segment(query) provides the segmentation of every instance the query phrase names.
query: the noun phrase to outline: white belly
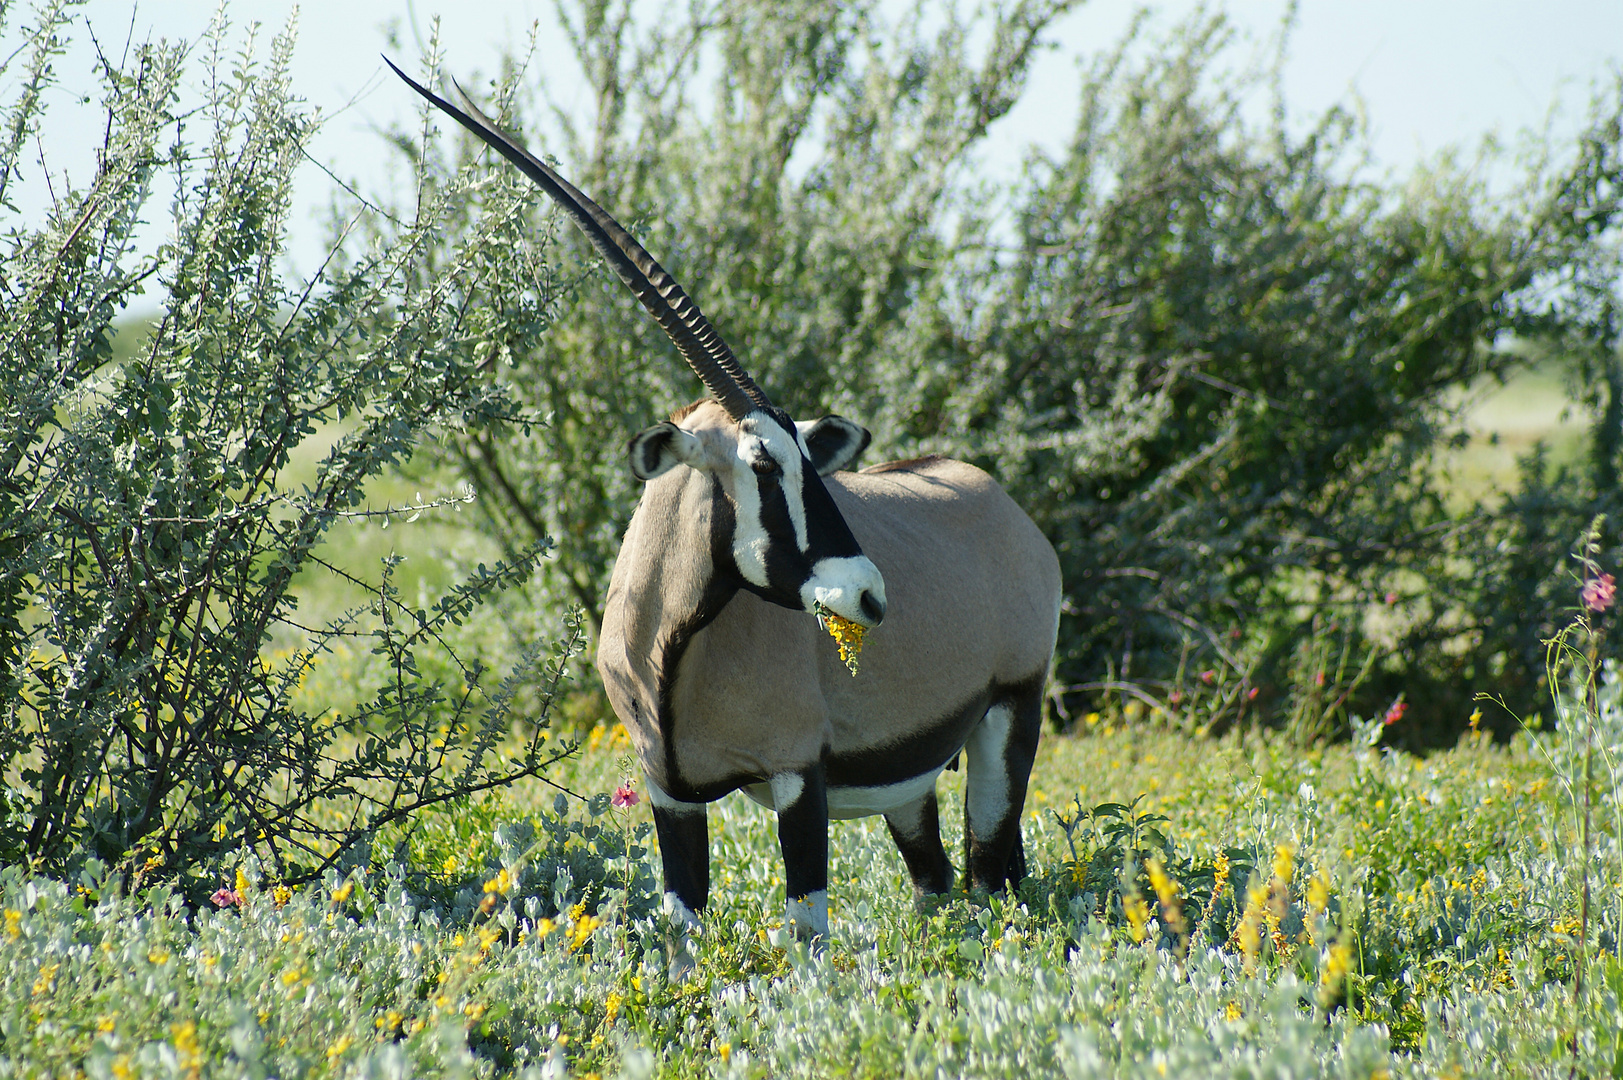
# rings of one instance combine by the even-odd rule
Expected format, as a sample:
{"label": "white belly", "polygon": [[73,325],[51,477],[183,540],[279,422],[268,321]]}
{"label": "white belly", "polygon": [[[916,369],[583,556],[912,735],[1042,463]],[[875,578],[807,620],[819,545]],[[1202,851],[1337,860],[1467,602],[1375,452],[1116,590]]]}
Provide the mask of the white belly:
{"label": "white belly", "polygon": [[[827,789],[829,815],[830,819],[847,819],[885,814],[914,802],[934,787],[937,778],[942,770],[938,768],[913,778],[893,784],[869,787],[831,787]],[[744,786],[741,790],[753,800],[766,808],[777,810],[771,783],[761,782]]]}

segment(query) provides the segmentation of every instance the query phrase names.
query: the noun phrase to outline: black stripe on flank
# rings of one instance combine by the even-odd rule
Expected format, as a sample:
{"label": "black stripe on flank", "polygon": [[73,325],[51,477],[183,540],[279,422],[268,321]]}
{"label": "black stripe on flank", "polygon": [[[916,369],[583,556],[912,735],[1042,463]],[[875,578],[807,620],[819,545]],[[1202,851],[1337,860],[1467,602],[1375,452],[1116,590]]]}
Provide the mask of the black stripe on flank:
{"label": "black stripe on flank", "polygon": [[712,574],[696,610],[672,628],[660,652],[662,664],[658,674],[658,724],[664,751],[664,776],[656,778],[661,788],[675,799],[687,802],[709,802],[733,790],[737,784],[717,791],[693,789],[681,776],[675,754],[675,715],[671,700],[680,663],[693,636],[715,619],[737,592],[742,582],[732,557],[731,544],[735,529],[735,513],[718,480],[711,479],[710,547]]}
{"label": "black stripe on flank", "polygon": [[[1028,678],[1015,683],[993,682],[959,706],[925,724],[899,734],[895,740],[878,746],[830,756],[827,767],[828,784],[832,787],[869,787],[886,785],[910,779],[932,769],[942,768],[959,753],[973,728],[995,702],[1011,701],[1033,680]],[[1046,670],[1034,676],[1040,686]]]}

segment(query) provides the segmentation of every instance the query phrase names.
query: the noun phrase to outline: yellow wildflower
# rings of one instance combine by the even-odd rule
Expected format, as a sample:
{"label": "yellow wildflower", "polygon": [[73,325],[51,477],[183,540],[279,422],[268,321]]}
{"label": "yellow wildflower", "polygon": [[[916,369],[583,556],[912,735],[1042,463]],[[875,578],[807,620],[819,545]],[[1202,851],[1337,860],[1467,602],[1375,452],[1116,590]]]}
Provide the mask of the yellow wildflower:
{"label": "yellow wildflower", "polygon": [[815,606],[817,616],[823,627],[837,643],[840,657],[854,678],[858,671],[858,657],[863,646],[863,641],[866,630],[861,625],[836,614],[818,602]]}
{"label": "yellow wildflower", "polygon": [[42,966],[39,970],[38,976],[33,985],[32,992],[35,997],[47,992],[51,989],[54,982],[54,978],[59,968],[59,964],[54,963]]}
{"label": "yellow wildflower", "polygon": [[114,1031],[115,1027],[115,1018],[110,1015],[103,1015],[98,1020],[96,1030],[100,1033],[110,1033]]}
{"label": "yellow wildflower", "polygon": [[239,895],[239,903],[245,903],[252,888],[252,883],[240,866],[235,870],[234,881],[235,892]]}
{"label": "yellow wildflower", "polygon": [[326,1050],[326,1055],[330,1065],[335,1065],[348,1048],[352,1042],[348,1036],[342,1036]]}
{"label": "yellow wildflower", "polygon": [[187,1071],[187,1075],[194,1078],[199,1076],[203,1059],[201,1050],[196,1037],[196,1024],[192,1020],[179,1024],[173,1024],[170,1028],[172,1043],[175,1049],[177,1060],[181,1067]]}
{"label": "yellow wildflower", "polygon": [[1276,845],[1272,869],[1274,880],[1284,884],[1289,884],[1293,876],[1294,868],[1293,856],[1295,851],[1292,846],[1287,844]]}
{"label": "yellow wildflower", "polygon": [[1231,1022],[1239,1021],[1244,1015],[1243,1010],[1237,1002],[1232,1001],[1227,1004],[1225,1012],[1226,1019]]}
{"label": "yellow wildflower", "polygon": [[570,935],[570,951],[577,951],[584,945],[591,935],[600,924],[600,920],[596,917],[591,915],[583,915],[574,923]]}
{"label": "yellow wildflower", "polygon": [[1309,917],[1314,918],[1322,914],[1327,908],[1330,897],[1328,874],[1322,869],[1310,880],[1307,891],[1307,898]]}
{"label": "yellow wildflower", "polygon": [[277,884],[272,891],[273,900],[276,907],[280,908],[290,901],[293,894],[291,888],[282,884]]}
{"label": "yellow wildflower", "polygon": [[1135,943],[1141,943],[1145,940],[1148,918],[1148,906],[1142,898],[1135,896],[1123,897],[1123,908],[1129,923],[1129,928]]}
{"label": "yellow wildflower", "polygon": [[484,893],[497,893],[505,895],[512,887],[512,878],[508,869],[504,867],[496,876],[484,883]]}
{"label": "yellow wildflower", "polygon": [[442,871],[447,875],[453,874],[457,869],[459,864],[455,855],[448,855],[443,862],[442,867]]}
{"label": "yellow wildflower", "polygon": [[718,1055],[724,1064],[729,1063],[732,1049],[729,1042],[723,1042],[718,1045],[717,1050]]}
{"label": "yellow wildflower", "polygon": [[8,941],[16,941],[21,935],[21,912],[14,909],[4,909],[4,931]]}
{"label": "yellow wildflower", "polygon": [[605,1022],[612,1025],[615,1021],[624,999],[622,994],[611,990],[605,1001]]}
{"label": "yellow wildflower", "polygon": [[339,904],[346,902],[353,893],[354,885],[353,879],[346,879],[340,886],[335,889],[331,895],[332,903]]}
{"label": "yellow wildflower", "polygon": [[503,931],[498,928],[487,927],[480,928],[477,932],[479,940],[479,949],[481,956],[487,954],[492,944],[503,936]]}
{"label": "yellow wildflower", "polygon": [[478,1022],[482,1016],[485,1010],[485,1004],[475,1002],[471,1002],[464,1006],[463,1012],[471,1021]]}
{"label": "yellow wildflower", "polygon": [[1239,946],[1245,958],[1247,969],[1253,966],[1260,951],[1262,936],[1261,930],[1265,908],[1271,891],[1266,885],[1257,885],[1249,891],[1247,904],[1238,927],[1235,932],[1235,941]]}
{"label": "yellow wildflower", "polygon": [[1225,853],[1219,852],[1214,861],[1214,888],[1212,894],[1212,901],[1216,900],[1224,891],[1227,885],[1231,869],[1229,859]]}
{"label": "yellow wildflower", "polygon": [[1321,1002],[1327,1004],[1335,998],[1348,971],[1350,960],[1350,947],[1343,943],[1338,943],[1327,950],[1321,971],[1320,984],[1320,992]]}
{"label": "yellow wildflower", "polygon": [[1182,912],[1178,885],[1166,872],[1160,860],[1153,857],[1147,861],[1147,868],[1152,886],[1157,896],[1161,918],[1168,927],[1181,936],[1187,936],[1188,930]]}

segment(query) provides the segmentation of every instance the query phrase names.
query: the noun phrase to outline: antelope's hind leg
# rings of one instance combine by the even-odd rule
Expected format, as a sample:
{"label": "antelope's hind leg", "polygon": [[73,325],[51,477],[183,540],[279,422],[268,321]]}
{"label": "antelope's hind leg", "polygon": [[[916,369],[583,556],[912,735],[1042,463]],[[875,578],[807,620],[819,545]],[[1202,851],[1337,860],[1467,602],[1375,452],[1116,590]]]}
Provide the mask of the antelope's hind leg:
{"label": "antelope's hind leg", "polygon": [[913,883],[917,900],[927,895],[949,893],[955,872],[941,840],[937,796],[933,786],[917,800],[884,815],[891,837],[898,847]]}
{"label": "antelope's hind leg", "polygon": [[966,873],[972,890],[996,891],[1008,884],[1017,886],[1027,869],[1020,828],[1020,818],[1041,729],[1043,679],[1039,677],[1029,684],[1016,687],[994,702],[968,739],[965,748],[967,776],[965,846]]}

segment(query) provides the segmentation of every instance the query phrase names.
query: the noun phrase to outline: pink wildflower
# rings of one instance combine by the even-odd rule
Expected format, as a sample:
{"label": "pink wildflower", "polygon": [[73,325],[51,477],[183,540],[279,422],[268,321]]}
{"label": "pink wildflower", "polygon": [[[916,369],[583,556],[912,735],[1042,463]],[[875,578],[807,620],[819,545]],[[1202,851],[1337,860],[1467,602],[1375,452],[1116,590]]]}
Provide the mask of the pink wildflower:
{"label": "pink wildflower", "polygon": [[1321,670],[1316,673],[1313,680],[1316,687],[1323,687],[1326,682],[1326,673]]}
{"label": "pink wildflower", "polygon": [[1394,605],[1399,599],[1399,594],[1394,591],[1390,591],[1385,594],[1384,600],[1387,605]]}
{"label": "pink wildflower", "polygon": [[1615,581],[1612,575],[1603,573],[1597,577],[1586,581],[1582,588],[1580,595],[1581,603],[1590,610],[1597,613],[1603,612],[1613,604],[1615,593]]}
{"label": "pink wildflower", "polygon": [[222,908],[234,906],[240,904],[240,897],[238,893],[228,887],[222,886],[209,898],[217,907]]}
{"label": "pink wildflower", "polygon": [[1407,703],[1400,698],[1391,705],[1385,715],[1383,722],[1385,726],[1392,726],[1401,720],[1409,707]]}
{"label": "pink wildflower", "polygon": [[1258,687],[1252,687],[1247,692],[1246,697],[1248,701],[1256,699],[1260,691]]}
{"label": "pink wildflower", "polygon": [[611,799],[611,804],[617,808],[628,808],[637,804],[640,800],[640,796],[628,782],[617,787]]}
{"label": "pink wildflower", "polygon": [[1175,689],[1169,694],[1169,701],[1171,705],[1176,706],[1180,704],[1184,696],[1182,691]]}
{"label": "pink wildflower", "polygon": [[1214,684],[1216,677],[1216,671],[1209,669],[1200,673],[1199,677],[1202,682],[1208,685]]}

